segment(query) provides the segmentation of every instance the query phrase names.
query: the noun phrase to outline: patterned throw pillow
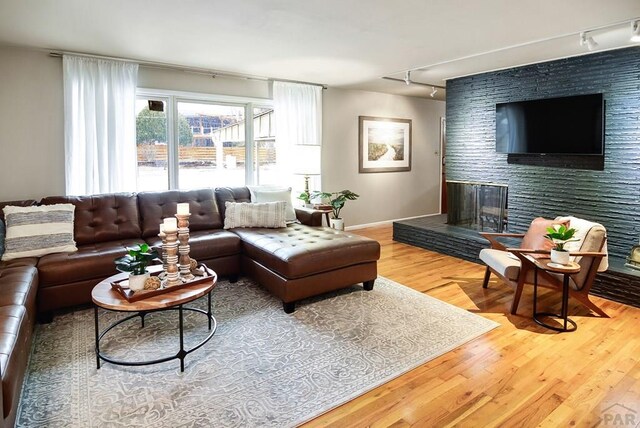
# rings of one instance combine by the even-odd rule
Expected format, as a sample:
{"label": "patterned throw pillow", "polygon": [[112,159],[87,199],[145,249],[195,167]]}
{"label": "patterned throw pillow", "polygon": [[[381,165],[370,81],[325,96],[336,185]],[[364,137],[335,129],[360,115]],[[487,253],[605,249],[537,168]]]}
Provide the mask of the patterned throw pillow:
{"label": "patterned throw pillow", "polygon": [[275,228],[286,227],[285,215],[286,203],[282,201],[277,202],[257,203],[236,203],[227,201],[225,204],[226,209],[224,225],[224,229],[228,229],[241,227],[270,228]]}
{"label": "patterned throw pillow", "polygon": [[4,212],[6,224],[5,252],[2,256],[2,261],[25,257],[37,257],[53,253],[78,251],[73,238],[73,226],[75,205],[69,204],[57,204],[55,205],[34,206],[26,207],[8,206],[4,207]]}
{"label": "patterned throw pillow", "polygon": [[254,203],[261,203],[283,201],[287,203],[285,213],[287,223],[297,221],[296,213],[293,207],[291,195],[292,187],[285,188],[265,186],[248,186],[251,196],[251,201]]}

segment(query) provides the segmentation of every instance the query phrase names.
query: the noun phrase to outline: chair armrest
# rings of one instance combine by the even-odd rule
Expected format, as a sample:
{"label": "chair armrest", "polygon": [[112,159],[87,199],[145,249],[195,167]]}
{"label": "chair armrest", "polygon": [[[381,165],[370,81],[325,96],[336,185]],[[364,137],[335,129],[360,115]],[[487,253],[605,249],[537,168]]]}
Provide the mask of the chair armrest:
{"label": "chair armrest", "polygon": [[608,254],[601,252],[570,252],[570,256],[576,256],[595,257],[600,258],[608,256],[606,255]]}
{"label": "chair armrest", "polygon": [[497,240],[497,238],[508,237],[517,237],[521,238],[525,236],[525,234],[517,233],[500,233],[484,232],[480,232],[480,235],[489,241],[491,248],[506,251],[507,247],[502,243]]}
{"label": "chair armrest", "polygon": [[507,248],[504,250],[515,254],[517,253],[532,254],[550,254],[550,251],[548,250],[527,249],[516,248]]}
{"label": "chair armrest", "polygon": [[295,207],[296,217],[302,224],[315,227],[321,227],[323,219],[323,212],[311,208],[299,207]]}
{"label": "chair armrest", "polygon": [[488,239],[490,238],[488,237],[523,237],[526,235],[523,233],[506,233],[486,232],[479,232],[480,235]]}

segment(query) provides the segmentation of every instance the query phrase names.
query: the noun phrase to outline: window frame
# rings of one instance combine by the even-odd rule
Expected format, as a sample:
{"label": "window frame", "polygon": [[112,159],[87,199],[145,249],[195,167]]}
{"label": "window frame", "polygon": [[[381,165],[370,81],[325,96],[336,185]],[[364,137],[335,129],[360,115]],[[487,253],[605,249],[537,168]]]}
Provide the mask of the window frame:
{"label": "window frame", "polygon": [[180,102],[223,105],[238,107],[244,107],[245,133],[245,185],[254,185],[258,178],[258,167],[255,163],[255,157],[256,147],[254,139],[254,126],[253,113],[254,107],[274,108],[274,104],[272,99],[191,92],[148,88],[137,88],[136,99],[156,99],[165,101],[167,108],[167,152],[168,186],[169,190],[179,190],[179,145],[177,139],[179,135],[179,124],[177,120],[178,106]]}

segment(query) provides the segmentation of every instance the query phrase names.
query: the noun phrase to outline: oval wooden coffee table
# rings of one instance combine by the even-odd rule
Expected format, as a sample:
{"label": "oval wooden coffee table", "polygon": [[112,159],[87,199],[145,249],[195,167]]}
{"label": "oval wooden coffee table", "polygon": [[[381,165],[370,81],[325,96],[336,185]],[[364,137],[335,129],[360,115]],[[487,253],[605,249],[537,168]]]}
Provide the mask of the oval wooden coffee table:
{"label": "oval wooden coffee table", "polygon": [[[128,366],[137,366],[157,364],[179,358],[181,371],[184,371],[184,358],[190,353],[195,351],[209,341],[215,333],[217,326],[216,321],[211,312],[211,293],[216,284],[217,277],[214,271],[209,271],[212,273],[211,280],[197,284],[189,285],[165,293],[134,302],[130,302],[112,288],[111,283],[126,278],[129,274],[122,273],[107,278],[95,286],[92,291],[92,300],[94,304],[95,328],[95,344],[97,368],[100,369],[100,360],[119,365]],[[146,361],[127,361],[117,360],[103,354],[100,350],[100,341],[107,333],[120,324],[140,316],[143,329],[146,315],[153,312],[167,311],[168,310],[177,310],[179,315],[179,336],[180,348],[177,354]],[[183,311],[197,312],[206,315],[210,332],[207,337],[194,347],[188,350],[184,348]],[[118,312],[133,312],[135,313],[115,322],[102,331],[99,331],[98,308]],[[208,306],[207,311],[196,308],[183,306],[207,294]],[[162,266],[152,266],[148,269],[153,273],[161,270]]]}

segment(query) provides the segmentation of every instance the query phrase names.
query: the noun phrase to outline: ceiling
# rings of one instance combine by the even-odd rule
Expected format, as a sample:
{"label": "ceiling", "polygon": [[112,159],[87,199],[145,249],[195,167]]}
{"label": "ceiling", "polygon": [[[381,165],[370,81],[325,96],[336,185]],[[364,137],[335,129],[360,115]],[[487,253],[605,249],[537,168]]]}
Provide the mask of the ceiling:
{"label": "ceiling", "polygon": [[[588,53],[578,42],[579,32],[619,24],[592,33],[600,45],[596,51],[629,46],[630,21],[640,17],[640,0],[539,0],[533,1],[493,0],[472,1],[464,0],[334,0],[312,1],[288,0],[109,0],[0,0],[0,44],[68,51],[156,62],[258,76],[326,84],[330,86],[368,90],[405,95],[429,97],[432,88],[380,79],[384,76],[403,79],[406,70],[412,69],[412,80],[445,87],[446,79],[497,69]],[[442,99],[444,93],[441,89],[435,97]]]}

